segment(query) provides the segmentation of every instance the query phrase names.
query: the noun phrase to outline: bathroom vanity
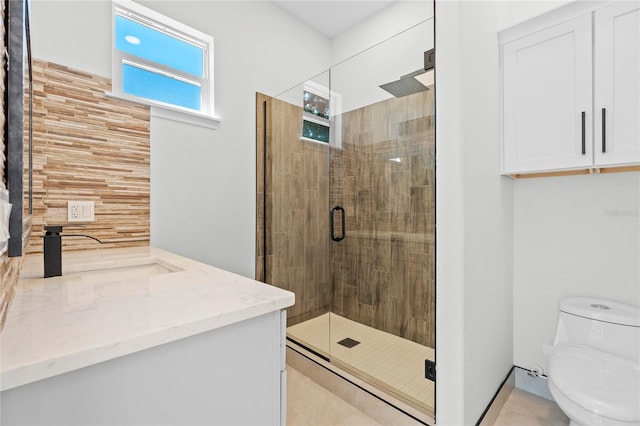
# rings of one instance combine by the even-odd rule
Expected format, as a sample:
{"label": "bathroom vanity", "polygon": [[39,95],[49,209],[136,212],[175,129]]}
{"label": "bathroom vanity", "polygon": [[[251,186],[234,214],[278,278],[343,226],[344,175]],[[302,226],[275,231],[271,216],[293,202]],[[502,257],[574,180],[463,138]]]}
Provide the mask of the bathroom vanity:
{"label": "bathroom vanity", "polygon": [[42,256],[27,256],[21,278],[0,339],[1,424],[56,424],[75,425],[98,424],[198,424],[221,425],[246,424],[285,424],[286,403],[285,334],[286,319],[284,309],[295,302],[292,293],[152,247],[64,253],[62,277],[42,279]]}

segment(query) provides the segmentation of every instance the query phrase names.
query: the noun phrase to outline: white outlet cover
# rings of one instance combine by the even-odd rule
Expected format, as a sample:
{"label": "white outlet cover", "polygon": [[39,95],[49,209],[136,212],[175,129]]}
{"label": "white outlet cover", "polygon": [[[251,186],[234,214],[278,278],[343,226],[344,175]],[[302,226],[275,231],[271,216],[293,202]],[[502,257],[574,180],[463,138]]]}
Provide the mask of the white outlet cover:
{"label": "white outlet cover", "polygon": [[94,201],[68,201],[68,222],[91,222],[95,221],[94,208]]}

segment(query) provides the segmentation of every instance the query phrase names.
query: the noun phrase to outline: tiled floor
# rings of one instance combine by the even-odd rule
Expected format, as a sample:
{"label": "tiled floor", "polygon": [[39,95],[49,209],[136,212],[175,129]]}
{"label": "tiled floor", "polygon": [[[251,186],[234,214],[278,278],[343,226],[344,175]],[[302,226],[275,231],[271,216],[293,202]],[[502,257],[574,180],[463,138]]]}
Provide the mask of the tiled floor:
{"label": "tiled floor", "polygon": [[569,420],[566,415],[562,412],[555,402],[537,396],[517,388],[514,388],[512,392],[500,413],[495,424],[497,426],[565,426],[569,424]]}
{"label": "tiled floor", "polygon": [[[434,383],[424,378],[424,362],[426,358],[434,360],[434,350],[416,343],[358,323],[332,313],[328,313],[288,328],[287,332],[290,337],[330,358],[332,363],[346,369],[415,406],[430,413],[433,409],[434,391]],[[336,343],[346,338],[350,338],[360,342],[357,346],[349,348]]]}
{"label": "tiled floor", "polygon": [[[433,383],[424,379],[424,358],[433,359],[434,353],[432,349],[333,314],[324,315],[288,328],[287,332],[290,337],[328,357],[339,366],[364,376],[369,381],[430,411],[433,403]],[[321,386],[289,365],[287,422],[289,426],[363,425],[375,426],[381,424]],[[554,402],[516,388],[512,392],[496,420],[495,426],[567,426],[570,421]],[[337,343],[347,337],[361,342],[352,348],[347,348]]]}
{"label": "tiled floor", "polygon": [[[385,423],[380,423],[378,419],[368,416],[364,413],[301,373],[290,365],[287,366],[288,377],[287,426],[353,426],[365,425],[377,426]],[[509,397],[494,424],[496,426],[565,426],[569,425],[569,420],[554,402],[515,388]]]}
{"label": "tiled floor", "polygon": [[287,426],[328,426],[332,425],[359,426],[381,426],[378,422],[357,409],[288,365],[287,370],[288,377],[287,420]]}

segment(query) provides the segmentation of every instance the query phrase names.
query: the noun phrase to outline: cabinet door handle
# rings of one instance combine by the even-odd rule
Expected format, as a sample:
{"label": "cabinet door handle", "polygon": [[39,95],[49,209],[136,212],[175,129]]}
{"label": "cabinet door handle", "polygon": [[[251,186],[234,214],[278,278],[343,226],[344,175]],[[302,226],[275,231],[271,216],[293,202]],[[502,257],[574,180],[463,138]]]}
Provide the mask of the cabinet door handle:
{"label": "cabinet door handle", "polygon": [[586,155],[586,132],[585,134],[586,128],[586,112],[582,110],[581,117],[581,131],[582,155]]}
{"label": "cabinet door handle", "polygon": [[602,153],[606,153],[606,108],[602,108]]}

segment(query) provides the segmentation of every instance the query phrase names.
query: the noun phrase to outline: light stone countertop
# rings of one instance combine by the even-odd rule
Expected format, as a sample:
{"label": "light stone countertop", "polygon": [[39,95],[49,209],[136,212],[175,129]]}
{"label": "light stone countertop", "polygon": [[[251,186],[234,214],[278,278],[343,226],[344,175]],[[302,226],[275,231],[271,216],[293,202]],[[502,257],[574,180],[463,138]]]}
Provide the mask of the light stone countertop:
{"label": "light stone countertop", "polygon": [[[207,331],[222,327],[288,307],[294,303],[293,293],[266,284],[152,247],[109,249],[62,253],[63,276],[43,279],[43,255],[29,255],[25,258],[21,277],[0,338],[0,387],[2,391]],[[159,270],[168,272],[149,276]]]}

